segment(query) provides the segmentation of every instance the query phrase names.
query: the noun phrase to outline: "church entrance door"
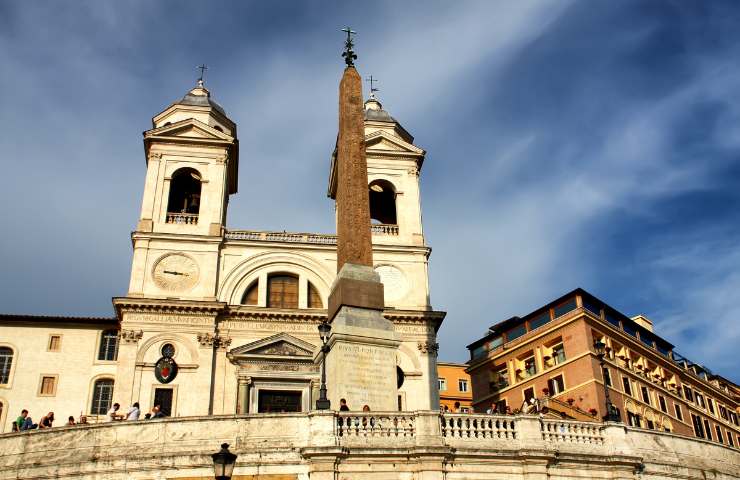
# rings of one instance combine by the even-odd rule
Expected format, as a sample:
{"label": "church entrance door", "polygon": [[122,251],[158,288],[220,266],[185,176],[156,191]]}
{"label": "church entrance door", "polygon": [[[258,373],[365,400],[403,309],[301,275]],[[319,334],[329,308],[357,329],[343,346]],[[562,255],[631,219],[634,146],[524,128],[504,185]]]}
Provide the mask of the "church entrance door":
{"label": "church entrance door", "polygon": [[292,412],[301,412],[302,396],[302,391],[261,390],[259,390],[259,394],[258,413],[265,413]]}

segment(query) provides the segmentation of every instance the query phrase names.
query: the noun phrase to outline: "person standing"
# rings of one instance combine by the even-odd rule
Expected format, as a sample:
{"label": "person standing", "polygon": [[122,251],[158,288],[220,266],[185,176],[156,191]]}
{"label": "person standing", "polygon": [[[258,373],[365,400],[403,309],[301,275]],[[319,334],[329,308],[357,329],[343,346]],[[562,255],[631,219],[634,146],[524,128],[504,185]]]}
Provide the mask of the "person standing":
{"label": "person standing", "polygon": [[129,409],[126,415],[126,420],[128,421],[139,420],[140,414],[140,407],[138,402],[135,402]]}
{"label": "person standing", "polygon": [[111,422],[117,419],[122,417],[122,415],[117,413],[120,407],[120,404],[116,403],[113,404],[113,405],[108,411],[104,419],[104,422]]}
{"label": "person standing", "polygon": [[341,400],[340,398],[340,406],[339,410],[342,411],[350,411],[349,407],[348,407],[346,399],[342,398]]}

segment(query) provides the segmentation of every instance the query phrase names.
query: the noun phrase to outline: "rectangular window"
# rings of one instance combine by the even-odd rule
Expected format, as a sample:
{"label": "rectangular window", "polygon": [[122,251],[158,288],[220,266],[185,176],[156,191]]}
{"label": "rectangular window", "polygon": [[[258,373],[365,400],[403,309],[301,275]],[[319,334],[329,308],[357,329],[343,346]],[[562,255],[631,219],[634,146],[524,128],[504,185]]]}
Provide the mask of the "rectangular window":
{"label": "rectangular window", "polygon": [[48,351],[55,352],[56,352],[60,351],[61,345],[61,336],[59,335],[50,335],[48,345]]}
{"label": "rectangular window", "polygon": [[509,380],[508,370],[506,366],[501,367],[493,373],[493,378],[491,382],[491,391],[497,391],[507,387],[510,385]]}
{"label": "rectangular window", "polygon": [[572,298],[559,305],[554,308],[554,317],[557,318],[576,309],[577,307],[576,299]]}
{"label": "rectangular window", "polygon": [[670,349],[662,343],[656,342],[656,347],[658,351],[658,352],[667,357],[671,356],[670,355]]}
{"label": "rectangular window", "polygon": [[527,333],[526,324],[522,322],[522,324],[509,330],[506,335],[507,341],[511,341],[516,339],[522,336]]}
{"label": "rectangular window", "polygon": [[715,425],[715,429],[717,437],[717,441],[720,443],[724,443],[724,441],[720,426],[719,425]]}
{"label": "rectangular window", "polygon": [[727,436],[729,445],[734,447],[735,445],[732,432],[729,429],[727,432]]}
{"label": "rectangular window", "polygon": [[551,395],[556,395],[562,393],[565,389],[564,384],[564,380],[562,374],[552,378],[548,380],[548,387]]}
{"label": "rectangular window", "polygon": [[111,361],[116,360],[117,356],[118,336],[118,332],[115,330],[109,330],[101,332],[100,345],[98,355],[98,360]]}
{"label": "rectangular window", "polygon": [[683,421],[683,417],[682,412],[680,405],[676,403],[674,406],[676,417],[679,420]]}
{"label": "rectangular window", "polygon": [[530,399],[534,398],[534,387],[530,387],[526,389],[525,389],[523,393],[524,393],[524,401],[528,403],[529,403]]}
{"label": "rectangular window", "polygon": [[705,404],[703,395],[697,392],[695,395],[696,402],[701,408],[705,408]]}
{"label": "rectangular window", "polygon": [[730,414],[732,421],[733,424],[737,426],[738,424],[738,417],[736,413],[732,412]]}
{"label": "rectangular window", "polygon": [[566,359],[563,344],[560,344],[553,347],[552,352],[553,363],[556,365],[563,363]]}
{"label": "rectangular window", "polygon": [[56,392],[56,384],[57,376],[42,376],[39,389],[39,396],[54,396]]}
{"label": "rectangular window", "polygon": [[468,390],[468,381],[465,379],[459,379],[458,382],[458,390],[461,392],[467,392]]}
{"label": "rectangular window", "polygon": [[620,327],[620,322],[618,318],[614,315],[609,312],[605,312],[605,318],[609,323],[613,325],[617,328],[619,329]]}
{"label": "rectangular window", "polygon": [[654,340],[653,336],[645,332],[640,332],[640,341],[647,346],[652,347],[650,348],[654,347]]}
{"label": "rectangular window", "polygon": [[535,359],[534,357],[531,357],[524,360],[524,370],[525,370],[524,374],[525,378],[528,377],[533,376],[537,373]]}
{"label": "rectangular window", "polygon": [[623,331],[628,334],[634,337],[636,337],[637,333],[637,331],[636,327],[629,322],[625,321],[624,323],[623,321]]}
{"label": "rectangular window", "polygon": [[472,350],[471,355],[472,359],[475,359],[485,355],[488,351],[487,344],[485,343],[477,347]]}
{"label": "rectangular window", "polygon": [[667,407],[665,399],[662,395],[659,395],[658,397],[659,401],[660,410],[667,413]]}
{"label": "rectangular window", "polygon": [[650,399],[648,388],[644,386],[641,386],[641,392],[642,400],[649,405],[651,404]]}
{"label": "rectangular window", "polygon": [[601,309],[599,305],[588,300],[582,297],[582,299],[583,307],[587,310],[592,313],[597,317],[600,317],[600,311]]}
{"label": "rectangular window", "polygon": [[713,440],[711,428],[708,420],[704,419],[705,432],[707,437],[709,440]]}
{"label": "rectangular window", "polygon": [[631,426],[640,428],[642,427],[641,423],[641,419],[640,416],[628,411],[627,414],[628,420],[628,424]]}
{"label": "rectangular window", "polygon": [[646,420],[647,428],[653,430],[655,429],[654,424],[652,420]]}
{"label": "rectangular window", "polygon": [[551,319],[549,310],[535,317],[529,321],[530,325],[530,330],[533,330],[542,326],[550,322]]}
{"label": "rectangular window", "polygon": [[728,414],[727,410],[724,406],[720,405],[719,406],[719,410],[721,418],[725,419],[723,420],[728,420]]}
{"label": "rectangular window", "polygon": [[711,398],[707,398],[707,406],[709,410],[712,415],[715,415],[715,411],[714,404],[713,400]]}
{"label": "rectangular window", "polygon": [[692,389],[685,385],[683,385],[684,396],[687,401],[693,402],[693,394]]}
{"label": "rectangular window", "polygon": [[605,367],[603,369],[603,376],[604,382],[606,386],[611,387],[612,385],[609,368]]}
{"label": "rectangular window", "polygon": [[445,391],[447,390],[446,379],[444,378],[438,378],[438,387],[440,392]]}
{"label": "rectangular window", "polygon": [[705,438],[704,431],[701,419],[697,415],[691,414],[692,421],[695,433],[695,436],[699,438]]}
{"label": "rectangular window", "polygon": [[622,377],[623,381],[623,387],[624,393],[630,396],[632,396],[632,391],[629,378],[625,377]]}

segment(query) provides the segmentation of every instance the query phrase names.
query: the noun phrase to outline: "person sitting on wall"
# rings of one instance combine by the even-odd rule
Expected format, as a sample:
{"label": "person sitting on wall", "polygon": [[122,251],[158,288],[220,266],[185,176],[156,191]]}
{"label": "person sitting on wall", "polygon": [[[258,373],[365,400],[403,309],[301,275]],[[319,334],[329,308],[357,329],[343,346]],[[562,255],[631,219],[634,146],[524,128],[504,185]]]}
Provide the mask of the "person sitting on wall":
{"label": "person sitting on wall", "polygon": [[28,414],[28,410],[24,409],[23,409],[20,415],[16,420],[13,425],[13,431],[20,431],[24,429],[25,419],[27,418]]}
{"label": "person sitting on wall", "polygon": [[30,430],[35,429],[39,426],[33,422],[30,416],[26,416],[24,422],[23,427],[22,425],[21,430]]}
{"label": "person sitting on wall", "polygon": [[89,422],[87,422],[87,418],[85,415],[81,415],[78,424],[81,425],[85,425]]}
{"label": "person sitting on wall", "polygon": [[161,406],[159,404],[155,404],[152,410],[151,420],[152,419],[162,418],[166,416],[161,410]]}
{"label": "person sitting on wall", "polygon": [[67,422],[66,426],[75,426],[76,424],[75,420],[73,416],[69,416],[68,418],[68,422]]}
{"label": "person sitting on wall", "polygon": [[38,427],[40,429],[52,428],[52,424],[54,420],[54,412],[50,412],[45,416],[40,419]]}

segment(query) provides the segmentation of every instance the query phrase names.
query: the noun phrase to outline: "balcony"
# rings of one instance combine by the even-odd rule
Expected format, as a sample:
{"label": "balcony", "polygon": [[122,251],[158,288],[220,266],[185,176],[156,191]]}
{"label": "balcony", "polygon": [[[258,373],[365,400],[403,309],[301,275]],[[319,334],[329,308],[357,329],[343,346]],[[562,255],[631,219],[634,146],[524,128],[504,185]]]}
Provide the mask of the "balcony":
{"label": "balcony", "polygon": [[374,235],[380,235],[397,236],[399,233],[399,229],[397,224],[372,224],[371,227],[371,233]]}
{"label": "balcony", "polygon": [[178,213],[170,213],[168,212],[166,216],[166,223],[171,224],[178,224],[197,225],[198,221],[198,214]]}
{"label": "balcony", "polygon": [[509,387],[510,385],[508,380],[503,378],[498,380],[489,382],[489,389],[490,393],[494,393],[502,390]]}

